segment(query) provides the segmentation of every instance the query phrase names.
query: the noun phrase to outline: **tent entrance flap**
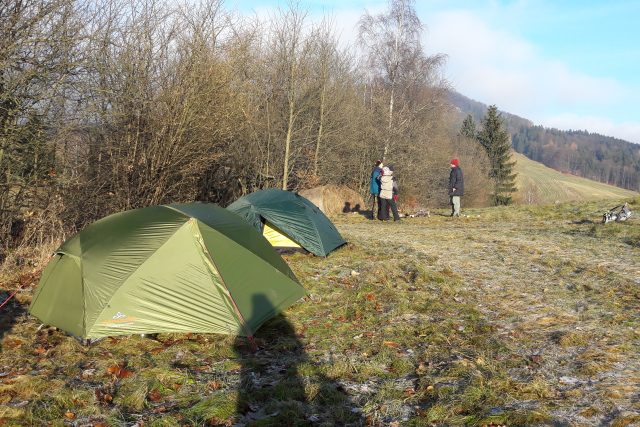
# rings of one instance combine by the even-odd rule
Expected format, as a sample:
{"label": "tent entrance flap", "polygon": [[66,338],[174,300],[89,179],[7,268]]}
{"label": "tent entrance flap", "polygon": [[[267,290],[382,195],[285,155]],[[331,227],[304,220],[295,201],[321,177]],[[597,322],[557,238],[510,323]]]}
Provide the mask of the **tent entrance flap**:
{"label": "tent entrance flap", "polygon": [[265,221],[263,225],[263,236],[268,240],[271,245],[275,247],[288,248],[301,248],[301,246],[292,240],[287,236],[280,230],[275,226],[267,221]]}

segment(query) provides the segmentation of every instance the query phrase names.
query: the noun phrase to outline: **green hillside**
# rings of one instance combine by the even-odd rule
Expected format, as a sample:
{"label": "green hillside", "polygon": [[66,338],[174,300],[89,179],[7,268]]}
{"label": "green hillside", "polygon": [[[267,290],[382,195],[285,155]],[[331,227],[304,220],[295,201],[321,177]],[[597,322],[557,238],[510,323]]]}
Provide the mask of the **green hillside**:
{"label": "green hillside", "polygon": [[549,204],[558,202],[585,201],[608,199],[613,199],[617,200],[637,196],[638,193],[587,179],[559,172],[532,160],[519,153],[514,153],[514,158],[517,162],[515,169],[518,174],[517,185],[519,190],[514,197],[514,201],[519,204]]}
{"label": "green hillside", "polygon": [[[562,130],[535,125],[529,120],[503,111],[499,111],[512,140],[512,146],[515,151],[556,170],[564,171],[601,182],[608,182],[620,187],[636,191],[640,190],[640,145],[627,141],[582,130]],[[468,113],[476,122],[480,124],[487,111],[487,105],[464,96],[454,91],[450,91],[448,99],[457,108],[460,125]]]}

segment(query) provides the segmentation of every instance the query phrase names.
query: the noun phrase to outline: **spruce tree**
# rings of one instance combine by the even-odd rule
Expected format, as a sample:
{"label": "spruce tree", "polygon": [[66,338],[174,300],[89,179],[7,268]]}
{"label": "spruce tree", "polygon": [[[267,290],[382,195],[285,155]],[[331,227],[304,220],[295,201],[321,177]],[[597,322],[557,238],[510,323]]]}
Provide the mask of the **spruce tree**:
{"label": "spruce tree", "polygon": [[477,131],[476,124],[471,114],[468,114],[464,120],[461,127],[460,131],[460,135],[472,139],[476,139],[477,135]]}
{"label": "spruce tree", "polygon": [[503,205],[510,204],[512,200],[511,194],[516,191],[515,182],[516,175],[513,171],[515,162],[511,160],[511,145],[509,136],[501,116],[496,106],[493,105],[489,107],[487,112],[481,123],[482,127],[477,134],[477,140],[485,149],[488,155],[490,163],[489,177],[494,181],[494,190],[493,197],[495,205]]}

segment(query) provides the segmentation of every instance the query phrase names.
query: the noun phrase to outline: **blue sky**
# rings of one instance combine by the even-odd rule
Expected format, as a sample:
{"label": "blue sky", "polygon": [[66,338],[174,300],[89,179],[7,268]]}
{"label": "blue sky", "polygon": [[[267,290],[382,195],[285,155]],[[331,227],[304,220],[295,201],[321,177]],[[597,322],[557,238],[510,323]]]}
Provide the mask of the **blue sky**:
{"label": "blue sky", "polygon": [[[424,26],[423,47],[427,53],[446,53],[449,59],[443,73],[457,91],[469,97],[532,120],[536,124],[563,129],[583,129],[640,143],[640,0],[513,0],[416,0],[415,8]],[[324,13],[332,17],[344,43],[353,42],[356,36],[356,24],[365,9],[374,14],[385,10],[387,2],[376,0],[300,0],[300,7],[309,11],[309,20],[320,20]],[[226,0],[226,7],[247,14],[267,18],[279,7],[286,7],[286,0]]]}

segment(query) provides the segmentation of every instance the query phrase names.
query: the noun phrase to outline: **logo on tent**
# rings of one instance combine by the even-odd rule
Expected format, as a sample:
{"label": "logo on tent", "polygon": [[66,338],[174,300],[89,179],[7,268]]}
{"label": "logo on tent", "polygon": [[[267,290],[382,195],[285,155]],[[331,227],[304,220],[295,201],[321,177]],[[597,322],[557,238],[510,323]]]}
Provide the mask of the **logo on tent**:
{"label": "logo on tent", "polygon": [[112,316],[112,320],[110,322],[109,320],[101,322],[102,325],[113,328],[120,328],[133,325],[134,321],[138,318],[129,316],[123,313],[118,311],[115,315]]}

